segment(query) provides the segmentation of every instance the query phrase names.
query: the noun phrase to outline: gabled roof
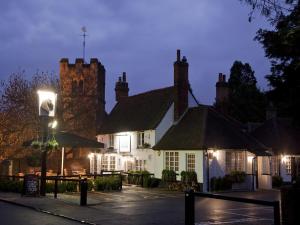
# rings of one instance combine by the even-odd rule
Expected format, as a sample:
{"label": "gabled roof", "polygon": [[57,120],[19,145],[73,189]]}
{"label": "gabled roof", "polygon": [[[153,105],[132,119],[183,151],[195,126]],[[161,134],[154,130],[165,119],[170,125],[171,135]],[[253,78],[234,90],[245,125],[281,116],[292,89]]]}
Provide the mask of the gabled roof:
{"label": "gabled roof", "polygon": [[273,152],[277,154],[300,154],[300,130],[293,126],[291,119],[283,118],[274,118],[269,120],[268,120],[263,124],[252,132],[252,135],[263,143],[268,147],[272,148]]}
{"label": "gabled roof", "polygon": [[167,111],[173,102],[174,88],[172,87],[166,87],[168,88],[159,89],[124,98],[119,102],[115,106],[111,112],[106,118],[99,130],[99,134],[109,134],[118,132],[148,130],[155,129],[160,122]]}
{"label": "gabled roof", "polygon": [[162,138],[153,148],[156,150],[196,150],[213,148],[233,150],[246,149],[257,155],[268,155],[265,151],[267,148],[255,139],[247,134],[241,131],[240,124],[235,123],[232,119],[226,117],[216,111],[213,107],[201,105],[200,106],[189,109],[179,123],[172,126]]}

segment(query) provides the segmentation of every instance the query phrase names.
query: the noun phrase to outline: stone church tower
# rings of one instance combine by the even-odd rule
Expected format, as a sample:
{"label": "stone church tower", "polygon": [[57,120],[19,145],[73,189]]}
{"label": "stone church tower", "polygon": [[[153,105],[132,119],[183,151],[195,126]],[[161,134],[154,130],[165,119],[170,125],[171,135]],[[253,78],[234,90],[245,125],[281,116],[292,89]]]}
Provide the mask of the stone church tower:
{"label": "stone church tower", "polygon": [[87,137],[94,139],[97,133],[97,129],[101,124],[106,114],[105,109],[105,68],[96,58],[92,58],[89,64],[85,63],[83,59],[76,59],[75,64],[70,64],[67,58],[60,59],[60,81],[61,99],[60,99],[62,107],[63,129]]}

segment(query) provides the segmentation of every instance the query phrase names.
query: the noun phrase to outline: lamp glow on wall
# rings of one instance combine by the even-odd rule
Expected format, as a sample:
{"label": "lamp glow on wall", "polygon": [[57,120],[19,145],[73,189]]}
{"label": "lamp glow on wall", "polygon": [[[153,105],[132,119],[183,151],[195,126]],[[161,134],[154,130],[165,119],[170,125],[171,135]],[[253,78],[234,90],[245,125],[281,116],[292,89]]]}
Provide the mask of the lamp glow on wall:
{"label": "lamp glow on wall", "polygon": [[288,160],[288,156],[286,155],[282,155],[281,158],[282,163],[286,163]]}

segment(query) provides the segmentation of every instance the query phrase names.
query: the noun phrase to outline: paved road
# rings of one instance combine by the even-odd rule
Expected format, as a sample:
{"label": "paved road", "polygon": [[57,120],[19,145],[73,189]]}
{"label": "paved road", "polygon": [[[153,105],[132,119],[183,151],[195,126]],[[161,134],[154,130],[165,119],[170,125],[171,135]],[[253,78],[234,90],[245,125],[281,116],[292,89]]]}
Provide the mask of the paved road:
{"label": "paved road", "polygon": [[[124,188],[123,192],[88,193],[88,207],[82,207],[78,206],[79,196],[75,194],[69,194],[59,195],[57,200],[51,199],[50,196],[47,198],[18,198],[25,204],[32,203],[37,207],[41,208],[71,217],[101,225],[180,225],[184,225],[184,193],[172,192],[156,189],[128,188]],[[273,208],[220,200],[203,198],[196,198],[195,212],[196,222],[197,225],[213,225],[217,224],[232,225],[240,224],[247,225],[269,225],[273,224]],[[5,208],[0,204],[0,215],[7,223],[12,216],[14,223],[8,224],[32,224],[38,218],[38,224],[77,224],[74,222],[43,214],[26,209],[13,206],[7,207],[5,203]],[[242,197],[269,200],[277,200],[280,192],[272,191],[263,192],[262,191],[249,193],[231,193],[225,195],[232,195]],[[19,223],[24,219],[32,223]],[[0,224],[7,224],[0,221]]]}
{"label": "paved road", "polygon": [[74,221],[66,220],[68,219],[60,218],[55,216],[49,215],[29,209],[22,207],[2,202],[0,202],[0,224],[3,225],[72,225],[81,224]]}

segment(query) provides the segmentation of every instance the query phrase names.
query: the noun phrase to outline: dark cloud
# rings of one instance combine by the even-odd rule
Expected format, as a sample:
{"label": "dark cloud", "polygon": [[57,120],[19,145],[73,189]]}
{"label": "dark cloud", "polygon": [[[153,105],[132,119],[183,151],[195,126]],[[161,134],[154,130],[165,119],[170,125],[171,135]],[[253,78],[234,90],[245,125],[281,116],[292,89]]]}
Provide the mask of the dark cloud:
{"label": "dark cloud", "polygon": [[172,85],[173,63],[178,48],[182,49],[182,53],[187,56],[190,66],[190,80],[193,89],[200,102],[211,104],[214,100],[215,91],[214,86],[218,72],[228,73],[233,61],[237,59],[250,63],[256,72],[259,84],[262,88],[266,88],[264,77],[269,72],[269,64],[260,45],[252,39],[259,27],[269,27],[263,18],[257,18],[251,24],[247,20],[249,9],[237,0],[228,1],[220,0],[189,0],[185,1],[179,0],[112,0],[108,1],[90,0],[70,0],[60,1],[56,0],[48,1],[31,0],[21,1],[12,0],[3,2],[0,11],[1,46],[0,51],[0,67],[1,79],[14,72],[25,69],[28,76],[37,70],[58,72],[58,63],[60,58],[69,57],[71,62],[82,55],[82,40],[80,28],[85,25],[88,31],[87,44],[87,58],[98,57],[105,66],[107,71],[107,107],[109,111],[114,103],[114,83],[122,71],[127,71],[131,94],[155,88]]}

